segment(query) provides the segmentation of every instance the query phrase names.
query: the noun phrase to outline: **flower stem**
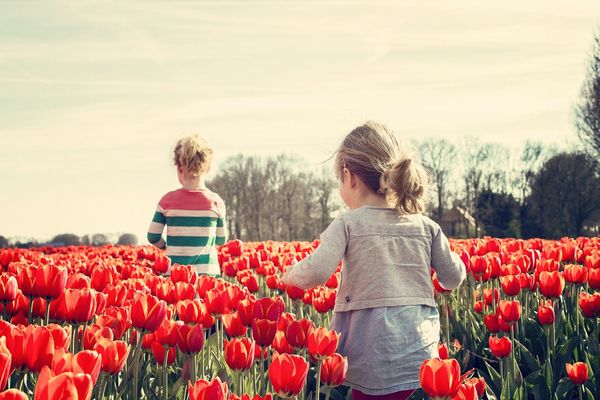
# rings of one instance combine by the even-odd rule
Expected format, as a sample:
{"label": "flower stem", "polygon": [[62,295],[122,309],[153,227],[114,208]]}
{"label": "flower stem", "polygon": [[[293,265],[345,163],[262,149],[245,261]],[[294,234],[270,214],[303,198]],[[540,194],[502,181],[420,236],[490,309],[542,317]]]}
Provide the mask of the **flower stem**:
{"label": "flower stem", "polygon": [[316,393],[315,400],[319,400],[320,398],[320,384],[321,372],[322,360],[319,359],[317,363],[317,367],[316,386]]}

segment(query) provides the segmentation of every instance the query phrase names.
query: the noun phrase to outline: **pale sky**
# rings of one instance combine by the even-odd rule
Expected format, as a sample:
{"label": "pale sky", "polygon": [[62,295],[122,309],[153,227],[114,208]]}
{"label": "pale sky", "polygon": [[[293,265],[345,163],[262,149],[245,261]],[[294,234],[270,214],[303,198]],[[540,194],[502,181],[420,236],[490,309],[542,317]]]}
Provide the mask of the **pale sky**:
{"label": "pale sky", "polygon": [[239,153],[269,155],[284,152],[302,155],[312,168],[334,151],[343,135],[367,119],[382,121],[408,140],[434,136],[458,140],[466,135],[517,147],[527,139],[562,145],[576,142],[571,116],[589,60],[594,34],[600,27],[600,1],[451,1],[255,2],[41,2],[3,1],[0,5],[0,235],[49,239],[60,232],[82,234],[132,232],[142,241],[158,200],[166,192],[179,187],[170,154],[179,136],[195,132],[205,137],[216,151],[214,171],[225,157]]}

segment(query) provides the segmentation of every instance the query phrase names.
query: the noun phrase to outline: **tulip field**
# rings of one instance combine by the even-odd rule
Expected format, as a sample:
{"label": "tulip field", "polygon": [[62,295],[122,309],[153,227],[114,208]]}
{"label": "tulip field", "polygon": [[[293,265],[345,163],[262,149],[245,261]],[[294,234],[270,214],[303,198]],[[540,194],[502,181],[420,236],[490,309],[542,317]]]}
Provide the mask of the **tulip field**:
{"label": "tulip field", "polygon": [[[279,281],[283,272],[312,252],[319,242],[261,242],[245,243],[235,240],[218,248],[222,277],[198,276],[189,266],[171,265],[162,251],[149,246],[57,247],[0,250],[0,399],[226,399],[350,399],[352,393],[344,384],[348,361],[338,350],[339,333],[329,329],[341,268],[322,286],[309,290],[286,286]],[[421,387],[411,399],[600,399],[600,238],[564,238],[558,241],[535,239],[485,239],[451,240],[451,246],[467,266],[468,278],[457,290],[444,291],[431,271],[442,324],[438,358],[423,361],[420,373]]]}

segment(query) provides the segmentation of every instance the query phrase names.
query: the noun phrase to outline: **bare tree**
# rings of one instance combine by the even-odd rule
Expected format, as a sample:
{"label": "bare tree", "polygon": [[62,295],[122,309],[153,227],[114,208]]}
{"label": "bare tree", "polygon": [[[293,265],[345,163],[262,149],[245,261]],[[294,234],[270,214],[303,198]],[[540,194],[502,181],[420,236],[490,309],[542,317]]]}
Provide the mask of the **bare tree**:
{"label": "bare tree", "polygon": [[450,173],[455,164],[456,156],[456,147],[451,143],[444,139],[427,139],[418,144],[419,151],[424,165],[429,172],[434,184],[437,196],[437,206],[436,215],[439,222],[441,220],[444,208],[447,203],[447,190]]}
{"label": "bare tree", "polygon": [[586,80],[585,80],[581,90],[581,98],[575,109],[575,125],[581,140],[586,147],[586,151],[593,157],[600,160],[600,30],[595,36],[593,50]]}
{"label": "bare tree", "polygon": [[288,155],[281,155],[264,159],[239,155],[230,158],[223,163],[218,174],[207,184],[224,199],[228,212],[228,226],[230,230],[230,237],[245,240],[311,240],[317,237],[330,221],[330,213],[336,209],[332,206],[331,193],[335,185],[331,178],[317,177],[313,171],[307,170],[305,162],[300,158]]}
{"label": "bare tree", "polygon": [[[482,187],[482,179],[484,175],[484,164],[488,159],[494,145],[488,144],[481,144],[474,138],[465,138],[465,145],[461,146],[461,151],[460,155],[462,160],[463,169],[463,177],[465,186],[464,199],[464,203],[469,213],[475,217],[475,229],[474,236],[479,237],[479,222],[477,217],[476,202]],[[471,233],[467,231],[467,236]]]}

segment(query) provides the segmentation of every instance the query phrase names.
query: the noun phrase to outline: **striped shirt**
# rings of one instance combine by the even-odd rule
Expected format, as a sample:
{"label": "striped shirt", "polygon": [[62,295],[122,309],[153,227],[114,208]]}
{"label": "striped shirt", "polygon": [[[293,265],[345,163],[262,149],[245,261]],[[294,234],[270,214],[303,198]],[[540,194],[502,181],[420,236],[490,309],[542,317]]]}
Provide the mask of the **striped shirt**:
{"label": "striped shirt", "polygon": [[[193,265],[198,273],[220,274],[216,246],[225,244],[228,235],[226,225],[225,204],[219,195],[207,189],[199,189],[193,190],[180,188],[176,190],[169,192],[160,199],[148,231],[148,242],[160,248],[166,248],[166,253],[172,264]],[[165,241],[162,235],[165,225],[167,226],[167,236]]]}

